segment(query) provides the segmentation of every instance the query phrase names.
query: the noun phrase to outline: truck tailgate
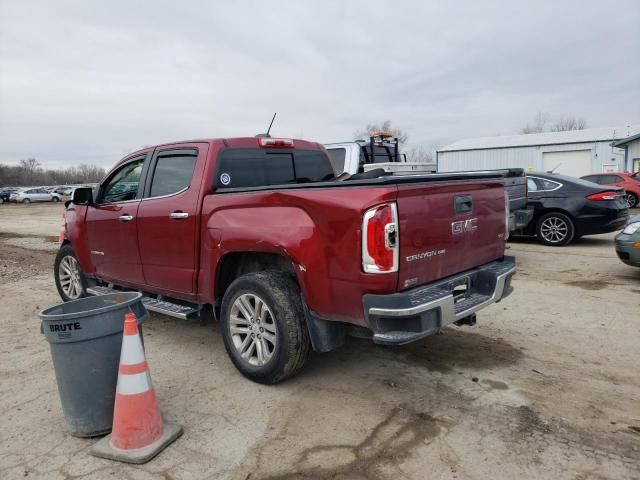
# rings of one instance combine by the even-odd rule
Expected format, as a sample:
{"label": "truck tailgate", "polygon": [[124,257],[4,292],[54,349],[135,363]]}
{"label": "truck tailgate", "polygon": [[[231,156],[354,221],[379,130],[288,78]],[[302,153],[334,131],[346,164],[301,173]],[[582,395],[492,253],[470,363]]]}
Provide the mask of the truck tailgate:
{"label": "truck tailgate", "polygon": [[505,249],[505,202],[503,181],[494,179],[486,179],[424,184],[398,185],[397,203],[398,207],[400,248],[398,289],[402,290],[437,280],[481,265],[502,257]]}

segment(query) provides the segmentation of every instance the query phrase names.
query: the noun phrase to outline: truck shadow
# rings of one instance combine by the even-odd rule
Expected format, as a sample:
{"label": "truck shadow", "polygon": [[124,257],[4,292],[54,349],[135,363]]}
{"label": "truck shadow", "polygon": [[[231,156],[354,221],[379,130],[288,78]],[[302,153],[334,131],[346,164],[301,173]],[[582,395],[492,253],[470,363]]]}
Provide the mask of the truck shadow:
{"label": "truck shadow", "polygon": [[524,356],[522,350],[513,346],[500,337],[493,337],[460,329],[449,328],[444,330],[444,334],[430,337],[418,342],[404,346],[398,354],[408,363],[442,373],[448,373],[460,369],[469,369],[482,370],[494,367],[512,365],[521,361]]}
{"label": "truck shadow", "polygon": [[441,373],[449,373],[462,369],[472,369],[479,371],[495,367],[512,365],[520,362],[524,356],[522,350],[513,346],[500,337],[493,337],[456,328],[446,328],[441,335],[435,335],[407,345],[394,347],[377,345],[366,339],[349,338],[344,346],[336,351],[326,354],[311,354],[306,370],[326,374],[333,370],[343,371],[349,369],[348,365],[356,365],[366,359],[393,361],[418,367]]}

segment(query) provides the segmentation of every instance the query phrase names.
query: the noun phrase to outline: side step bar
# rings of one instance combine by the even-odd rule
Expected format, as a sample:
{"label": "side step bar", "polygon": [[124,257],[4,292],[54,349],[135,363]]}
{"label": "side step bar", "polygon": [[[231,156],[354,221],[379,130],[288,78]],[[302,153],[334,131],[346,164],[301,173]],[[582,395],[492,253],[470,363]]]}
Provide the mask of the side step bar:
{"label": "side step bar", "polygon": [[[202,306],[195,304],[184,305],[165,300],[160,296],[157,298],[142,296],[142,303],[148,311],[155,312],[182,319],[199,318]],[[86,289],[88,294],[96,296],[108,294],[117,292],[117,290],[102,286],[94,286]]]}

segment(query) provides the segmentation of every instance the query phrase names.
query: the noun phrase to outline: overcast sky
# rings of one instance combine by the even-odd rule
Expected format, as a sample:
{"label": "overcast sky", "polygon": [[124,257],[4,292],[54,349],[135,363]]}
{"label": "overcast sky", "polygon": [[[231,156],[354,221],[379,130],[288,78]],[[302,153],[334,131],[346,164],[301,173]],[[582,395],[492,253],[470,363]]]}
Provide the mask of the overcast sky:
{"label": "overcast sky", "polygon": [[352,139],[354,131],[368,123],[389,119],[409,134],[409,144],[446,144],[464,137],[517,133],[538,111],[583,117],[591,128],[640,124],[640,0],[503,2],[347,1],[176,2],[0,0],[0,162],[15,163],[21,158],[36,157],[47,168],[90,162],[108,167],[125,154],[142,146],[181,139],[252,135],[264,131],[273,112],[279,112],[272,134],[328,142]]}

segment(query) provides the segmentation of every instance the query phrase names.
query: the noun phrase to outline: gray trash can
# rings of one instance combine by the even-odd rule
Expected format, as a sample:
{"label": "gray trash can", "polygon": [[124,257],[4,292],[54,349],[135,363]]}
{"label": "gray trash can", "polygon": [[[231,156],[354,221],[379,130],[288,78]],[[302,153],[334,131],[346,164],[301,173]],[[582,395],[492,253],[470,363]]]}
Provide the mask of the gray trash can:
{"label": "gray trash can", "polygon": [[60,398],[65,419],[71,434],[80,437],[87,437],[103,435],[111,431],[125,313],[132,311],[136,315],[139,324],[149,317],[141,300],[143,294],[136,292],[120,292],[71,301],[46,309],[39,314],[42,324],[42,330],[50,346]]}

